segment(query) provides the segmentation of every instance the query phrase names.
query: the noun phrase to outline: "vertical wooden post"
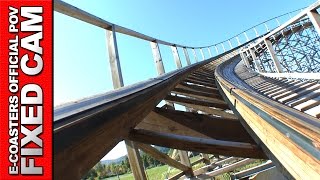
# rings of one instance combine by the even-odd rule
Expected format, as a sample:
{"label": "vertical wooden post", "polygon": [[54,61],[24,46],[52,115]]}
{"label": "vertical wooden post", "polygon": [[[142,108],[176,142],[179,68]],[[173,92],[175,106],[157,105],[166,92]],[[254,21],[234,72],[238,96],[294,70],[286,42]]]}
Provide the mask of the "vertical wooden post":
{"label": "vertical wooden post", "polygon": [[246,38],[246,43],[247,41],[248,43],[249,39],[247,35],[245,31],[244,34]]}
{"label": "vertical wooden post", "polygon": [[219,52],[219,51],[216,45],[215,44],[215,49],[218,56]]}
{"label": "vertical wooden post", "polygon": [[181,162],[183,164],[189,167],[191,167],[191,164],[188,156],[187,151],[180,150],[178,151]]}
{"label": "vertical wooden post", "polygon": [[205,58],[202,48],[200,48],[200,52],[202,57],[202,60],[205,60]]}
{"label": "vertical wooden post", "polygon": [[253,28],[256,34],[256,37],[259,37],[258,30],[257,32],[256,28]]}
{"label": "vertical wooden post", "polygon": [[221,43],[222,47],[224,52],[226,52],[226,50],[223,43]]}
{"label": "vertical wooden post", "polygon": [[[157,42],[150,42],[151,47],[153,55],[154,61],[158,75],[161,75],[165,73],[165,71],[161,55],[159,46]],[[167,106],[171,109],[174,109],[174,104],[170,102],[167,101],[165,102]]]}
{"label": "vertical wooden post", "polygon": [[192,48],[193,54],[196,62],[198,62],[198,59],[194,48]]}
{"label": "vertical wooden post", "polygon": [[202,153],[202,154],[204,161],[205,164],[209,165],[210,163],[209,155],[207,154]]}
{"label": "vertical wooden post", "polygon": [[262,72],[261,65],[260,67],[260,62],[258,61],[254,51],[250,48],[249,50],[252,57],[253,61],[254,62],[256,67],[258,71],[258,72]]}
{"label": "vertical wooden post", "polygon": [[272,46],[272,44],[268,39],[264,39],[264,42],[270,54],[272,59],[277,73],[282,73],[283,71],[281,67],[280,63]]}
{"label": "vertical wooden post", "polygon": [[310,10],[312,11],[307,12],[307,14],[315,29],[318,33],[320,37],[320,17],[319,13],[315,10]]}
{"label": "vertical wooden post", "polygon": [[271,32],[270,31],[266,23],[264,23],[264,25],[266,29],[267,32]]}
{"label": "vertical wooden post", "polygon": [[[114,89],[117,89],[124,86],[123,80],[120,63],[117,44],[115,29],[113,25],[110,30],[107,30],[107,42],[109,55],[110,69],[111,69],[113,85]],[[130,166],[136,180],[137,179],[145,180],[147,179],[143,167],[138,149],[135,147],[133,142],[125,140],[126,147],[127,149]]]}
{"label": "vertical wooden post", "polygon": [[208,49],[208,51],[210,58],[212,57],[212,53],[211,52],[210,47],[206,48]]}
{"label": "vertical wooden post", "polygon": [[158,75],[161,75],[165,73],[165,71],[161,55],[159,47],[157,42],[150,42],[150,43],[152,50],[154,61]]}
{"label": "vertical wooden post", "polygon": [[117,44],[116,35],[114,28],[112,25],[111,30],[107,30],[107,43],[109,55],[109,59],[112,77],[113,84],[114,90],[123,86],[123,80],[122,76],[121,67],[119,59]]}
{"label": "vertical wooden post", "polygon": [[190,57],[189,57],[187,49],[184,47],[183,50],[184,54],[186,58],[187,65],[191,65]]}
{"label": "vertical wooden post", "polygon": [[178,51],[176,46],[171,46],[172,51],[176,66],[178,69],[182,67],[181,61],[179,55]]}
{"label": "vertical wooden post", "polygon": [[228,42],[231,50],[232,48],[233,50],[233,48],[232,44],[230,40],[228,40]]}
{"label": "vertical wooden post", "polygon": [[133,141],[129,141],[125,140],[127,150],[128,154],[128,157],[132,173],[133,173],[135,179],[147,180],[143,165],[138,148],[136,146]]}
{"label": "vertical wooden post", "polygon": [[241,58],[246,66],[246,67],[250,68],[250,66],[246,55],[245,52],[240,52],[240,54]]}
{"label": "vertical wooden post", "polygon": [[239,47],[241,44],[241,43],[238,36],[236,37],[238,44]]}

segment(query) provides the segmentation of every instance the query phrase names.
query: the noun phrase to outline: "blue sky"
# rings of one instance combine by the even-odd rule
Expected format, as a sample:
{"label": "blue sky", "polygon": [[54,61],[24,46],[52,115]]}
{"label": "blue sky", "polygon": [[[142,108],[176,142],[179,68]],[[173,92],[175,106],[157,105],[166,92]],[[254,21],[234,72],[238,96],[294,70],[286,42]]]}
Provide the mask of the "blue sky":
{"label": "blue sky", "polygon": [[[315,0],[270,0],[266,1],[248,0],[167,0],[101,0],[92,1],[66,0],[64,1],[108,21],[157,38],[179,44],[190,46],[201,46],[214,44],[223,41],[236,34],[268,19],[312,4]],[[100,93],[112,90],[112,83],[106,44],[106,34],[104,30],[55,12],[54,17],[54,101],[55,105]],[[153,77],[158,76],[153,62],[152,54],[149,42],[130,37],[126,35],[117,34],[119,52],[123,77],[125,86]],[[175,66],[170,47],[159,45],[166,72],[174,70]],[[123,143],[116,148],[103,159],[114,159],[126,152]],[[179,49],[180,56],[183,66],[187,65],[181,49]],[[289,16],[278,18],[281,24],[290,17]],[[264,25],[257,28],[259,32],[264,31]],[[275,21],[267,25],[271,27],[277,25]],[[247,34],[252,38],[255,32],[251,31]],[[193,63],[192,51],[188,51]],[[240,36],[240,41],[244,42],[244,36]],[[216,52],[212,47],[211,51],[214,56]],[[204,50],[206,57],[208,57],[208,52]],[[200,52],[197,52],[198,58],[200,58]]]}

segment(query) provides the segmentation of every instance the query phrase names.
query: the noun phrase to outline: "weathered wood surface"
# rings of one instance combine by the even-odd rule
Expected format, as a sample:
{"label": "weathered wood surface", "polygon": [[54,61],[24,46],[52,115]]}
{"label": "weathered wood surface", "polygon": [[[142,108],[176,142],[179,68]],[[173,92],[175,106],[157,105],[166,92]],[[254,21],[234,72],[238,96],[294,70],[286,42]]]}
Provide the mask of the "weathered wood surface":
{"label": "weathered wood surface", "polygon": [[[237,62],[234,58],[232,61],[222,64],[216,71],[216,78],[222,90],[234,107],[243,118],[249,129],[248,130],[253,131],[255,136],[258,137],[259,141],[264,144],[263,149],[271,160],[276,164],[283,173],[291,178],[302,179],[306,178],[313,179],[319,178],[320,170],[320,155],[319,151],[320,137],[320,122],[315,118],[304,114],[256,93],[251,93],[248,85],[243,84],[243,81],[237,79],[232,73],[234,66]],[[245,90],[242,86],[248,87]],[[230,66],[230,70],[225,67]],[[219,69],[223,67],[223,71]]]}
{"label": "weathered wood surface", "polygon": [[[177,111],[157,108],[153,111],[161,116],[170,119],[170,120],[179,124],[185,127],[187,127],[208,137],[219,140],[231,141],[238,142],[243,142],[254,143],[253,139],[250,136],[246,131],[241,124],[239,120],[224,118],[215,117],[207,115],[190,112]],[[193,136],[190,133],[189,136]],[[187,133],[183,135],[188,135]]]}
{"label": "weathered wood surface", "polygon": [[162,153],[153,147],[149,145],[141,143],[136,143],[137,147],[146,153],[150,155],[156,159],[168,165],[181,170],[188,176],[193,176],[193,173],[191,168],[171,158],[167,155]]}
{"label": "weathered wood surface", "polygon": [[[108,152],[120,141],[146,116],[150,113],[153,109],[167,94],[171,90],[188,74],[209,61],[205,61],[167,74],[162,76],[111,92],[105,94],[82,100],[55,108],[54,113],[54,159],[55,177],[58,179],[78,179],[91,168]],[[69,174],[65,174],[66,169],[68,169]]]}
{"label": "weathered wood surface", "polygon": [[[209,137],[202,133],[195,130],[194,130],[188,126],[182,125],[176,122],[171,119],[164,116],[154,111],[153,111],[148,114],[149,115],[134,128],[136,129],[140,129],[157,132],[164,133],[169,133],[181,135],[187,135],[195,137],[204,138],[209,138]],[[174,112],[176,111],[174,110],[169,110]]]}
{"label": "weathered wood surface", "polygon": [[169,95],[165,97],[165,100],[176,103],[186,103],[191,104],[204,106],[209,107],[213,107],[225,110],[225,109],[229,109],[228,105],[223,101],[219,100],[210,100],[212,101],[205,100],[191,99],[191,98],[176,96]]}
{"label": "weathered wood surface", "polygon": [[153,132],[144,130],[132,130],[127,138],[133,141],[142,142],[177,149],[193,151],[210,154],[219,154],[229,156],[245,157],[256,158],[264,158],[266,157],[259,147],[253,144],[236,142],[215,140],[213,139],[198,138],[186,136],[164,133]]}

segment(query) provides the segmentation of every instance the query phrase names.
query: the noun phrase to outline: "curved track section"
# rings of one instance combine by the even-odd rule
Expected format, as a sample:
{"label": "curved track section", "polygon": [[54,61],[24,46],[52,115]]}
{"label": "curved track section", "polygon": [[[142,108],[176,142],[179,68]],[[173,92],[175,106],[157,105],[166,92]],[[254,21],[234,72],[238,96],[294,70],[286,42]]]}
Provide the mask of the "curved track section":
{"label": "curved track section", "polygon": [[[274,161],[277,165],[281,167],[282,171],[289,178],[302,179],[309,177],[312,179],[318,179],[320,172],[320,153],[319,149],[320,129],[320,121],[316,118],[288,106],[280,103],[258,91],[249,84],[245,82],[246,78],[250,77],[250,71],[245,72],[242,68],[242,79],[237,74],[240,60],[240,56],[236,56],[218,66],[215,72],[218,87],[225,97],[236,114],[241,117],[240,120],[250,134],[263,149],[268,157]],[[277,81],[268,81],[268,83],[277,83]]]}

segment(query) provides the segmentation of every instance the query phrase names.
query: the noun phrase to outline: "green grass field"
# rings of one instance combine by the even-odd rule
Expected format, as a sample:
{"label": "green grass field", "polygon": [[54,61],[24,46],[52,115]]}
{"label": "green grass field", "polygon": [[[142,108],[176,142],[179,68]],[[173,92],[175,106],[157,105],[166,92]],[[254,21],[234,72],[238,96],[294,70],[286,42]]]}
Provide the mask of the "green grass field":
{"label": "green grass field", "polygon": [[[172,176],[176,174],[181,171],[174,168],[171,168],[170,173],[167,177],[167,174],[169,166],[168,165],[164,165],[162,166],[156,167],[148,169],[146,171],[147,176],[148,180],[162,180]],[[239,171],[247,169],[265,162],[264,160],[258,160],[245,166],[237,169],[232,172],[239,172]],[[135,180],[131,172],[130,174],[128,174],[120,175],[119,178],[121,180]],[[217,180],[228,180],[230,179],[230,175],[229,173],[225,173],[220,175],[215,178]],[[203,163],[200,163],[193,166],[193,168],[194,170],[202,167],[206,164]],[[200,158],[199,156],[195,156],[195,157],[190,158],[191,163],[195,161]],[[105,179],[106,180],[118,180],[118,177],[113,177]]]}
{"label": "green grass field", "polygon": [[[171,173],[167,174],[169,167],[168,165],[164,165],[162,166],[151,168],[146,170],[146,173],[148,180],[159,180],[164,179],[168,177],[171,177],[181,171],[179,170],[174,168],[170,168],[170,172]],[[120,175],[119,178],[121,180],[134,180],[133,175],[131,172],[130,174],[128,174]],[[195,156],[191,158],[190,159],[191,163],[195,161],[201,157],[199,156]],[[195,169],[202,167],[204,164],[205,163],[200,163],[192,167]],[[114,176],[116,177],[107,178],[106,180],[118,180],[118,177]]]}

